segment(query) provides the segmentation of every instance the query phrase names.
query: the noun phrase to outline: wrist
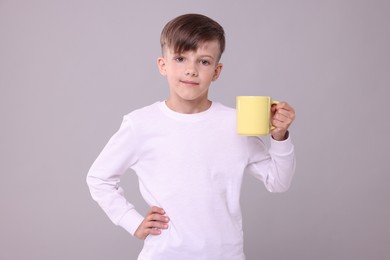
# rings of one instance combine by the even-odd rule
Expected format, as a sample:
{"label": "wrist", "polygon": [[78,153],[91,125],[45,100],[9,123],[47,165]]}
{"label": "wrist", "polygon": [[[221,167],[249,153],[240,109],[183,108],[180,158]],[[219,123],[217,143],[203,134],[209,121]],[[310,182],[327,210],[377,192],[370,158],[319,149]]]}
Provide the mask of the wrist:
{"label": "wrist", "polygon": [[286,131],[283,133],[271,134],[272,138],[277,141],[286,141],[284,140],[288,139],[289,135],[289,133],[290,132]]}

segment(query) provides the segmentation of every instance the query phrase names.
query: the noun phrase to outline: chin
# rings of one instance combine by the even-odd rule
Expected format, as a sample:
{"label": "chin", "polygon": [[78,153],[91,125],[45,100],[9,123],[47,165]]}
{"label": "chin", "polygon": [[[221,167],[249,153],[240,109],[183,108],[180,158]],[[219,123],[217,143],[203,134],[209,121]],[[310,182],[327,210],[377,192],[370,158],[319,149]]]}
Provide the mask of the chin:
{"label": "chin", "polygon": [[206,98],[200,97],[182,97],[182,100],[185,101],[189,102],[198,101],[205,99],[208,100],[207,96]]}
{"label": "chin", "polygon": [[187,93],[185,94],[179,95],[180,98],[187,101],[204,100],[202,99],[208,100],[207,92],[206,94],[202,93]]}

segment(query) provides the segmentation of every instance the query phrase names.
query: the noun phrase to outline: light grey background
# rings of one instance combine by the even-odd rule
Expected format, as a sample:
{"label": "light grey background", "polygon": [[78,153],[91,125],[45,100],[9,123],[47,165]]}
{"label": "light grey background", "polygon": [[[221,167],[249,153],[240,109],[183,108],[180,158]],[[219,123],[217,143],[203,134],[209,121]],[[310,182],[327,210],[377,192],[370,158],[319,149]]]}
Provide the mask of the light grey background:
{"label": "light grey background", "polygon": [[[168,89],[165,79],[158,74],[156,59],[160,52],[158,35],[167,21],[182,13],[195,12],[211,16],[225,27],[228,46],[222,60],[224,67],[220,80],[211,86],[211,98],[234,108],[236,95],[272,95],[275,99],[288,101],[296,108],[297,118],[291,130],[297,153],[298,164],[295,178],[289,192],[281,194],[268,194],[261,183],[248,176],[244,181],[241,199],[244,221],[246,259],[290,259],[294,260],[311,259],[390,259],[389,119],[388,112],[390,73],[390,2],[377,0],[283,1],[115,1],[91,0],[57,1],[0,0],[0,175],[0,260],[136,259],[142,244],[122,229],[114,226],[90,197],[85,180],[88,169],[109,138],[119,127],[123,115],[135,109],[166,98]],[[144,214],[146,207],[139,194],[136,176],[130,172],[122,180],[128,196]]]}

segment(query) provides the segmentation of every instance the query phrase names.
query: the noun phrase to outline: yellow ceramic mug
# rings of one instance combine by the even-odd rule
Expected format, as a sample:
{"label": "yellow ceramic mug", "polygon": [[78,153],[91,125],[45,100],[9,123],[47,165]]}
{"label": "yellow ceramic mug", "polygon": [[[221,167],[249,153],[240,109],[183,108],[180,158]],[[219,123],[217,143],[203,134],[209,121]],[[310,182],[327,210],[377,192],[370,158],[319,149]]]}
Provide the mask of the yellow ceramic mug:
{"label": "yellow ceramic mug", "polygon": [[271,124],[271,105],[279,103],[278,101],[272,101],[272,98],[269,96],[237,96],[236,99],[237,125],[237,130],[238,134],[247,136],[251,136],[268,135],[273,128],[274,128]]}

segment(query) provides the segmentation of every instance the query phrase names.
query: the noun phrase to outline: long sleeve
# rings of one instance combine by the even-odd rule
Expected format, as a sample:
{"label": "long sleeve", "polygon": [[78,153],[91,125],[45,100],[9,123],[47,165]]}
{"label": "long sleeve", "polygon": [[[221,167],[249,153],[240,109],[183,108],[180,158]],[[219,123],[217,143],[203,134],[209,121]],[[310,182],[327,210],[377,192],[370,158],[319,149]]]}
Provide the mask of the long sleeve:
{"label": "long sleeve", "polygon": [[122,188],[119,187],[120,177],[137,161],[136,152],[137,146],[135,133],[130,120],[125,116],[120,128],[111,138],[91,167],[87,176],[87,183],[89,187],[92,198],[98,203],[114,224],[121,226],[126,230],[133,235],[136,230],[144,218],[137,212],[132,204],[128,202],[124,196]]}
{"label": "long sleeve", "polygon": [[263,182],[267,190],[271,192],[283,192],[288,190],[290,186],[295,170],[296,161],[295,158],[294,147],[291,141],[290,137],[283,141],[275,141],[271,137],[270,148],[267,152],[267,148],[261,139],[257,137],[249,137],[248,141],[250,157],[248,168],[253,176]]}
{"label": "long sleeve", "polygon": [[208,111],[192,114],[181,114],[169,109],[165,102],[159,102],[132,112],[126,116],[119,130],[110,140],[92,166],[87,178],[93,198],[97,201],[113,222],[123,227],[132,235],[144,219],[123,196],[118,184],[121,176],[129,167],[137,173],[141,195],[149,206],[155,205],[163,208],[170,220],[168,228],[163,230],[159,236],[148,236],[138,259],[169,260],[187,259],[238,260],[245,259],[243,243],[242,217],[239,202],[242,181],[245,171],[249,168],[255,177],[263,181],[269,191],[279,192],[286,190],[290,184],[295,165],[294,150],[290,140],[279,142],[272,140],[270,146],[264,144],[260,138],[243,136],[238,135],[235,130],[236,122],[236,110],[213,102]]}

